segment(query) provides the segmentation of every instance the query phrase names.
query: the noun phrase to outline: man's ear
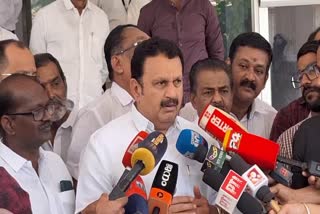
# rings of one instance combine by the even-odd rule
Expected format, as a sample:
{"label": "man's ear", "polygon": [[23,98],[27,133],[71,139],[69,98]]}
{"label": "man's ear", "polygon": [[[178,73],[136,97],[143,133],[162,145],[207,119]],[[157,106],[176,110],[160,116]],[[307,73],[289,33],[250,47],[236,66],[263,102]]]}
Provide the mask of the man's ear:
{"label": "man's ear", "polygon": [[6,115],[3,115],[0,120],[1,124],[1,126],[6,135],[15,135],[15,123],[13,119]]}
{"label": "man's ear", "polygon": [[231,61],[229,57],[225,60],[226,64],[231,65]]}
{"label": "man's ear", "polygon": [[122,68],[122,64],[121,57],[117,55],[115,55],[111,57],[111,63],[114,73],[118,75],[122,75],[124,71],[123,66]]}
{"label": "man's ear", "polygon": [[142,95],[142,87],[141,85],[136,79],[132,78],[130,80],[130,91],[133,97],[136,102],[140,102],[139,101]]}

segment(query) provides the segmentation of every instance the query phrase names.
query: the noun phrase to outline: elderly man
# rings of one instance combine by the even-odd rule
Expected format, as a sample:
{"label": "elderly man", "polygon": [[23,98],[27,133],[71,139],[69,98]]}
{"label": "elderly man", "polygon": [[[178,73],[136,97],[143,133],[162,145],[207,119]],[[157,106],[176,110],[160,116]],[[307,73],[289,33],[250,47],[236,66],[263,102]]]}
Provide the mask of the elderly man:
{"label": "elderly man", "polygon": [[98,98],[83,109],[78,113],[77,118],[72,131],[72,140],[68,154],[67,165],[72,176],[76,179],[78,178],[78,170],[81,153],[88,143],[91,135],[97,130],[112,120],[128,112],[131,108],[133,100],[130,90],[131,66],[130,64],[134,49],[140,42],[149,38],[150,37],[140,30],[134,25],[120,25],[111,31],[106,41],[104,50],[109,72],[109,78],[112,82],[111,88],[106,91],[102,96]]}
{"label": "elderly man", "polygon": [[54,105],[51,104],[44,88],[34,78],[21,74],[14,74],[4,79],[0,84],[0,120],[1,124],[0,128],[2,137],[0,144],[0,166],[6,169],[6,170],[30,196],[32,213],[74,213],[74,198],[75,198],[71,176],[63,162],[59,156],[51,152],[46,152],[39,147],[51,137],[51,117],[54,113]]}
{"label": "elderly man", "polygon": [[[213,212],[217,212],[216,207],[210,207],[206,198],[210,199],[214,196],[215,192],[202,184],[202,173],[200,172],[201,164],[191,160],[179,154],[175,147],[175,144],[182,129],[190,128],[196,130],[200,129],[197,126],[177,116],[182,102],[183,90],[183,59],[182,54],[178,47],[170,41],[156,38],[152,38],[139,44],[134,53],[131,63],[131,68],[132,78],[130,83],[131,93],[135,99],[135,103],[130,111],[126,114],[112,121],[100,129],[91,136],[90,141],[84,152],[80,162],[77,199],[76,206],[76,212],[81,212],[90,203],[98,198],[100,194],[104,192],[109,193],[120,177],[125,168],[122,164],[122,158],[128,145],[139,131],[144,131],[151,132],[156,130],[165,133],[168,143],[168,147],[163,159],[175,162],[179,164],[179,170],[178,179],[175,196],[170,207],[169,213],[189,212],[208,213],[211,208]],[[157,166],[152,172],[144,177],[144,181],[148,193],[157,170]],[[198,187],[193,187],[200,185],[201,193]]]}

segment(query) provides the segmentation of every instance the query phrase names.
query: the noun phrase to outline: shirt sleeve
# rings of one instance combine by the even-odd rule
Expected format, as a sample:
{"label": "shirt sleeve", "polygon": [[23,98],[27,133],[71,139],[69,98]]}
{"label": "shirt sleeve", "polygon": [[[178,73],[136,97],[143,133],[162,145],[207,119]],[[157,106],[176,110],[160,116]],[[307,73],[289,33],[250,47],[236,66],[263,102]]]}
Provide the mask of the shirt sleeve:
{"label": "shirt sleeve", "polygon": [[110,193],[112,190],[112,174],[110,173],[112,168],[112,161],[110,158],[111,154],[107,154],[106,150],[103,152],[101,152],[101,145],[96,138],[96,135],[91,135],[90,141],[83,154],[80,160],[79,171],[79,176],[77,188],[76,203],[76,213],[78,213],[85,209],[88,205],[95,201],[99,199],[102,193]]}
{"label": "shirt sleeve", "polygon": [[70,172],[72,176],[76,179],[78,179],[79,173],[79,167],[80,157],[83,151],[86,147],[90,139],[90,136],[97,130],[101,127],[101,126],[95,114],[91,111],[87,111],[82,114],[80,112],[78,117],[79,117],[73,127],[72,134],[72,138],[67,157],[67,165]]}
{"label": "shirt sleeve", "polygon": [[140,14],[138,20],[138,28],[147,34],[151,37],[152,37],[152,22],[151,14],[148,14],[148,7],[144,6],[140,11]]}
{"label": "shirt sleeve", "polygon": [[207,0],[205,2],[205,7],[207,7],[207,17],[205,33],[206,45],[207,50],[210,58],[214,58],[222,60],[224,60],[224,48],[222,35],[219,22],[215,9],[211,3]]}
{"label": "shirt sleeve", "polygon": [[33,54],[43,53],[47,53],[46,34],[45,17],[43,11],[39,10],[37,14],[33,20],[33,23],[31,31],[30,40],[30,50],[31,50]]}

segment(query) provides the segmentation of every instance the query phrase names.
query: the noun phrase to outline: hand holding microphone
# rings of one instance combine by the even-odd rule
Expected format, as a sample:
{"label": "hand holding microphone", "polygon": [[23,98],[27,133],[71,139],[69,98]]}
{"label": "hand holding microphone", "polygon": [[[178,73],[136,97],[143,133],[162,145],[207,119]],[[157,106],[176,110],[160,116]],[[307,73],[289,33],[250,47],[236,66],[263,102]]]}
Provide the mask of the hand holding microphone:
{"label": "hand holding microphone", "polygon": [[[125,211],[124,207],[127,203],[128,201],[128,197],[125,197],[119,198],[115,200],[110,201],[109,198],[108,194],[105,193],[101,195],[101,196],[97,202],[94,203],[96,203],[95,210],[93,213],[98,214],[109,214],[120,213],[124,213]],[[83,214],[85,214],[84,212]]]}

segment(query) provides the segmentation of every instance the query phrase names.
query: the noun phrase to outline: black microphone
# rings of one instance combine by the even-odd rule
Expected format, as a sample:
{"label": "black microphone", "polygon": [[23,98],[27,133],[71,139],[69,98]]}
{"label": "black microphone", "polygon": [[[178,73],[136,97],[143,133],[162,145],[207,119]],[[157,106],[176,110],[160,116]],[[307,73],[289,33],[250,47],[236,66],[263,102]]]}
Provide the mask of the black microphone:
{"label": "black microphone", "polygon": [[[237,204],[237,207],[242,213],[247,214],[257,214],[264,213],[264,207],[253,197],[248,193],[247,192],[243,192]],[[213,169],[207,169],[204,173],[203,180],[204,182],[216,191],[218,192],[221,186],[224,181],[224,178],[220,173]]]}
{"label": "black microphone", "polygon": [[163,160],[160,165],[157,172],[152,185],[150,192],[148,205],[149,207],[149,213],[156,214],[167,214],[168,212],[169,207],[171,204],[174,192],[176,187],[178,175],[178,165],[175,163],[165,160]]}
{"label": "black microphone", "polygon": [[277,160],[282,163],[287,164],[287,165],[297,167],[304,171],[308,171],[310,174],[311,175],[318,177],[320,177],[320,163],[315,161],[310,161],[306,163],[307,162],[301,162],[296,160],[284,158],[285,157],[278,156]]}

